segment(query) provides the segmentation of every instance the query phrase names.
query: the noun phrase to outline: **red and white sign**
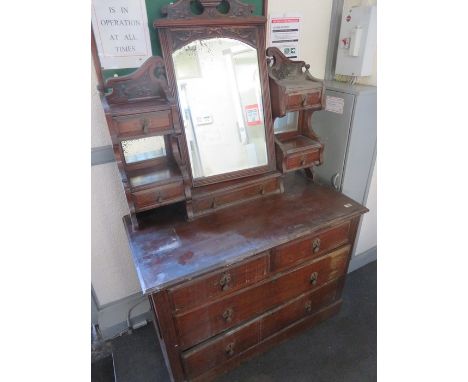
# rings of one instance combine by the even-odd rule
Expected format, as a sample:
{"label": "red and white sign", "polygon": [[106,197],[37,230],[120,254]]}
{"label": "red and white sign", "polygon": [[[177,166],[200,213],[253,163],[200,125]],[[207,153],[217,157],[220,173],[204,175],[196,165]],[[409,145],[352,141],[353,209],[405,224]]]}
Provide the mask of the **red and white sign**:
{"label": "red and white sign", "polygon": [[272,23],[274,24],[279,23],[297,23],[301,20],[300,19],[299,17],[295,18],[286,18],[272,19]]}
{"label": "red and white sign", "polygon": [[245,106],[245,110],[247,123],[248,126],[252,126],[261,125],[261,119],[260,115],[259,106],[258,104],[252,104],[254,105],[249,105]]}
{"label": "red and white sign", "polygon": [[299,42],[300,34],[301,16],[294,14],[285,14],[281,15],[274,15],[270,16],[269,41],[271,46],[277,47],[288,57],[292,59],[297,59],[299,55]]}

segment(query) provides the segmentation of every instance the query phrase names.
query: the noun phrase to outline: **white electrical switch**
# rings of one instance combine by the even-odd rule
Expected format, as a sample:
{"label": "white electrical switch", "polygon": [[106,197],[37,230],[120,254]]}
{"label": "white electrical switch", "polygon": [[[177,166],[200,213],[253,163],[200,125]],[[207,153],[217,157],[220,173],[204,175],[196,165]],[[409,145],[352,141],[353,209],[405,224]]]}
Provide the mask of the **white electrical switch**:
{"label": "white electrical switch", "polygon": [[376,45],[376,6],[357,6],[344,9],[341,24],[335,71],[335,74],[351,76],[368,76],[372,74]]}
{"label": "white electrical switch", "polygon": [[359,56],[359,52],[361,43],[362,33],[362,27],[360,26],[356,26],[353,30],[351,36],[349,55],[355,57]]}

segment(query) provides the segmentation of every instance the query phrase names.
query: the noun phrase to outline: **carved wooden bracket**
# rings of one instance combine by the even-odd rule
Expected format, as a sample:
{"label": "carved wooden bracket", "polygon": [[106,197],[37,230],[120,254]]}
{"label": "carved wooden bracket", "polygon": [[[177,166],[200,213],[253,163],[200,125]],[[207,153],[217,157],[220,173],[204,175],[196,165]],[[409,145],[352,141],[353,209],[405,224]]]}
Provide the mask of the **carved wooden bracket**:
{"label": "carved wooden bracket", "polygon": [[[180,19],[195,18],[218,17],[245,17],[253,15],[254,6],[244,3],[239,0],[179,0],[174,3],[164,6],[161,11],[162,15],[167,17],[167,19]],[[192,6],[194,6],[202,11],[198,15],[192,11]]]}
{"label": "carved wooden bracket", "polygon": [[269,65],[269,75],[278,81],[286,79],[320,81],[316,78],[312,76],[308,70],[311,66],[303,61],[294,61],[287,58],[277,47],[269,47],[266,52],[267,56],[269,57],[268,61]]}
{"label": "carved wooden bracket", "polygon": [[126,76],[108,79],[106,82],[106,88],[112,88],[112,93],[106,96],[109,103],[123,103],[140,101],[158,99],[162,101],[167,101],[169,92],[165,67],[163,59],[158,56],[153,56],[146,60],[144,64],[133,73]]}

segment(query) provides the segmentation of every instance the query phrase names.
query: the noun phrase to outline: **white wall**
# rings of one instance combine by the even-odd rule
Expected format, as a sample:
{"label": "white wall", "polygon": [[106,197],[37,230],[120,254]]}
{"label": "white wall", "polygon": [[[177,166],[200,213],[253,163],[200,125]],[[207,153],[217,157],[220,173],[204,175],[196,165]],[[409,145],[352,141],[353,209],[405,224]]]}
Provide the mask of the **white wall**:
{"label": "white wall", "polygon": [[92,167],[92,241],[92,283],[100,305],[104,305],[140,291],[139,283],[133,265],[128,242],[122,221],[122,217],[130,212],[128,207],[118,172],[116,162]]}
{"label": "white wall", "polygon": [[91,83],[91,147],[98,147],[107,145],[111,145],[111,139],[108,130],[102,105],[101,104],[99,92],[97,91],[97,87],[98,83],[96,74],[93,63],[91,63],[91,70],[92,74]]}
{"label": "white wall", "polygon": [[[128,207],[116,162],[102,165],[92,166],[91,172],[92,214],[91,227],[92,231],[91,246],[91,271],[92,283],[99,305],[105,305],[141,291],[136,275],[121,217],[129,213]],[[94,68],[92,68],[91,100],[92,120],[91,147],[110,145],[111,141],[99,96],[96,89],[97,81]]]}

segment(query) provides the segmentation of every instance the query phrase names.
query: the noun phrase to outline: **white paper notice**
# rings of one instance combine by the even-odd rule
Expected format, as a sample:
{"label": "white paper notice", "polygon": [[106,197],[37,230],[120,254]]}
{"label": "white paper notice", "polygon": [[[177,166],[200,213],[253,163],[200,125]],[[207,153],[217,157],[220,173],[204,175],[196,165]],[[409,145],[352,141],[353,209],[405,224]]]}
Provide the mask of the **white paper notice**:
{"label": "white paper notice", "polygon": [[152,54],[148,25],[145,0],[92,0],[92,24],[102,68],[107,69],[136,68],[141,66]]}
{"label": "white paper notice", "polygon": [[297,59],[299,56],[299,46],[300,32],[301,16],[294,14],[284,14],[282,15],[274,15],[270,16],[270,45],[279,48],[286,57],[293,59]]}
{"label": "white paper notice", "polygon": [[343,114],[344,104],[344,99],[338,97],[326,96],[326,103],[325,110],[339,114]]}

